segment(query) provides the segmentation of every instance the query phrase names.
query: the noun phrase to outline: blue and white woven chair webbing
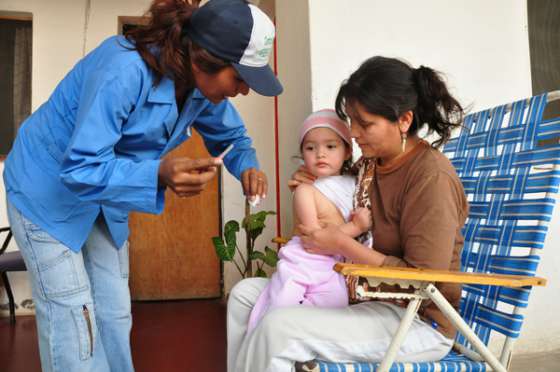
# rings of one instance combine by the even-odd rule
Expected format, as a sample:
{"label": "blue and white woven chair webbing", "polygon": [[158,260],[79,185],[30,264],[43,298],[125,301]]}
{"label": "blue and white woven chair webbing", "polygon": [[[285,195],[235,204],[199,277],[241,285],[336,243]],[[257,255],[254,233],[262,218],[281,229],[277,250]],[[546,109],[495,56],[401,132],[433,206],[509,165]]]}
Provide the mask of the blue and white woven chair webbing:
{"label": "blue and white woven chair webbing", "polygon": [[545,164],[559,164],[560,162],[558,158],[560,151],[559,147],[549,148],[543,148],[529,151],[525,151],[514,154],[513,159],[512,165],[517,167],[520,166],[535,166]]}
{"label": "blue and white woven chair webbing", "polygon": [[523,127],[509,127],[507,128],[503,128],[499,130],[498,140],[497,141],[495,145],[496,146],[503,145],[507,143],[518,142],[522,136],[523,131]]}
{"label": "blue and white woven chair webbing", "polygon": [[476,320],[478,324],[492,329],[509,337],[517,338],[519,335],[523,320],[523,316],[518,314],[511,314],[500,311],[491,307],[480,304],[477,308]]}
{"label": "blue and white woven chair webbing", "polygon": [[491,202],[481,201],[474,201],[470,202],[470,208],[469,219],[481,219],[486,220],[488,224],[494,224],[502,222],[504,225],[509,219],[514,221],[521,220],[550,221],[555,201],[554,199],[549,198],[545,198],[525,200],[521,199],[507,200],[496,196]]}
{"label": "blue and white woven chair webbing", "polygon": [[[483,182],[476,177],[461,177],[466,194],[509,194],[514,184],[515,175],[508,174],[506,175],[498,175],[490,177]],[[558,185],[560,182],[560,171],[551,171],[541,172],[533,174],[530,173],[525,176],[524,188],[521,192],[524,194],[533,193],[545,193],[549,192],[554,193],[558,191]]]}
{"label": "blue and white woven chair webbing", "polygon": [[488,268],[490,273],[509,275],[515,275],[534,276],[541,258],[537,255],[521,256],[500,256],[496,255],[491,258]]}
{"label": "blue and white woven chair webbing", "polygon": [[538,131],[538,127],[540,123],[544,109],[547,103],[546,93],[542,95],[533,97],[530,101],[529,109],[527,117],[527,121],[523,127],[524,128],[523,139],[521,143],[521,150],[524,151],[535,147]]}
{"label": "blue and white woven chair webbing", "polygon": [[491,172],[487,171],[483,171],[485,172],[481,172],[481,176],[476,183],[474,191],[472,193],[479,196],[479,200],[485,200],[485,196],[487,193],[486,191],[488,187],[488,185],[492,178],[491,176]]}
{"label": "blue and white woven chair webbing", "polygon": [[484,134],[485,142],[479,146],[484,146],[484,156],[488,156],[497,155],[497,150],[496,146],[501,132],[502,123],[506,110],[507,105],[503,105],[497,107],[492,110],[490,121],[490,127],[488,131]]}
{"label": "blue and white woven chair webbing", "polygon": [[530,173],[530,166],[525,166],[523,167],[518,167],[514,169],[511,188],[511,194],[509,198],[510,199],[523,198],[526,188],[528,177]]}
{"label": "blue and white woven chair webbing", "polygon": [[[478,323],[477,316],[481,298],[485,298],[476,294],[466,291],[461,301],[459,313],[464,320],[478,336],[483,343],[487,344],[490,336],[491,329]],[[457,333],[456,342],[470,348],[470,344],[467,340],[461,333]],[[488,288],[483,288],[484,292],[487,292]]]}
{"label": "blue and white woven chair webbing", "polygon": [[538,131],[538,140],[544,140],[548,139],[557,138],[560,132],[560,117],[555,117],[557,118],[547,119],[542,121],[539,126]]}
{"label": "blue and white woven chair webbing", "polygon": [[506,303],[513,306],[527,307],[530,293],[531,289],[530,287],[525,288],[519,288],[499,287],[499,293],[498,300],[501,302]]}
{"label": "blue and white woven chair webbing", "polygon": [[507,202],[506,197],[508,196],[503,194],[498,194],[492,196],[490,201],[484,203],[485,207],[484,209],[486,212],[486,223],[495,224],[499,224],[501,217],[503,208]]}
{"label": "blue and white woven chair webbing", "polygon": [[551,198],[541,198],[539,199],[531,199],[527,200],[519,199],[514,199],[504,202],[502,208],[503,208],[500,212],[499,217],[504,220],[512,220],[516,221],[523,220],[546,221],[550,221],[555,203],[555,199]]}
{"label": "blue and white woven chair webbing", "polygon": [[511,104],[511,108],[510,119],[506,126],[509,127],[521,126],[523,123],[523,121],[525,113],[526,104],[526,100],[521,100],[514,102]]}
{"label": "blue and white woven chair webbing", "polygon": [[[519,275],[534,276],[540,259],[537,255],[516,256],[479,254],[478,252],[472,252],[466,256],[463,264],[467,272],[474,271],[481,267],[485,267],[485,272],[508,275]],[[480,263],[482,259],[484,262]]]}
{"label": "blue and white woven chair webbing", "polygon": [[[445,358],[438,362],[408,363],[394,363],[389,372],[403,372],[407,371],[418,372],[433,372],[437,371],[448,372],[486,372],[486,367],[485,363],[475,362],[465,357],[454,352],[450,352]],[[379,363],[352,363],[350,364],[319,361],[318,366],[320,372],[370,372],[377,372]]]}
{"label": "blue and white woven chair webbing", "polygon": [[536,226],[516,226],[514,233],[513,244],[517,247],[535,248],[540,249],[544,248],[544,244],[548,227],[544,226],[534,225]]}
{"label": "blue and white woven chair webbing", "polygon": [[527,178],[527,182],[526,186],[525,193],[557,193],[560,182],[560,171],[556,170],[549,171],[541,172],[534,174],[530,174]]}

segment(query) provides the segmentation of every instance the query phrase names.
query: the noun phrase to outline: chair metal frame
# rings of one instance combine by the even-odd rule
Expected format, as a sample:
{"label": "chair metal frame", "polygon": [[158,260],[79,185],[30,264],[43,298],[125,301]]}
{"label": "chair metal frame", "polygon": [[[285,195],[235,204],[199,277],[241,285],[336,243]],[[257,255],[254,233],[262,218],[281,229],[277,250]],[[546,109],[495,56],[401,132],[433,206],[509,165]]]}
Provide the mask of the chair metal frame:
{"label": "chair metal frame", "polygon": [[[15,303],[13,294],[7,274],[7,271],[0,271],[0,275],[2,279],[8,298],[9,302],[10,322],[11,324],[15,324],[16,319],[15,318]],[[10,227],[0,227],[0,233],[7,232],[7,235],[0,249],[0,255],[2,255],[7,248],[12,237],[12,232]]]}
{"label": "chair metal frame", "polygon": [[[468,272],[456,272],[409,268],[392,268],[340,263],[335,266],[335,270],[345,275],[365,277],[369,285],[375,287],[382,283],[398,285],[402,288],[414,287],[414,293],[391,293],[369,292],[358,286],[360,296],[385,299],[390,298],[409,299],[406,313],[381,364],[372,363],[367,370],[384,372],[393,371],[418,371],[420,363],[399,363],[398,367],[392,363],[423,300],[432,300],[475,350],[469,348],[456,341],[454,348],[473,361],[483,363],[478,367],[489,370],[506,372],[510,366],[515,338],[507,335],[499,357],[495,356],[488,348],[486,342],[482,341],[461,316],[449,303],[437,289],[435,283],[447,282],[476,285],[497,286],[513,288],[526,288],[546,285],[546,279],[531,276],[495,274]],[[553,137],[539,140],[535,147],[553,147],[555,151],[553,156],[542,170],[557,172],[560,168],[560,154],[557,150],[560,143],[560,137],[555,133]],[[318,361],[303,364],[297,363],[297,371],[323,371],[330,363]],[[544,104],[560,99],[560,90],[532,98],[545,99]],[[537,225],[541,233],[546,234],[549,219],[539,219]],[[515,304],[511,316],[522,318],[525,308]],[[546,199],[555,197],[558,191],[558,184],[544,192]],[[512,107],[517,104],[528,104],[531,98],[501,107],[506,112],[512,111]],[[529,256],[538,256],[542,247],[537,248],[531,246]],[[345,365],[347,371],[358,370],[350,363],[334,363]],[[493,133],[495,141],[494,146],[498,143],[498,133]],[[552,213],[552,206],[550,206],[550,216]],[[534,163],[529,158],[528,163]]]}
{"label": "chair metal frame", "polygon": [[503,354],[499,360],[478,337],[437,288],[434,284],[439,282],[504,286],[511,287],[542,286],[546,285],[546,280],[538,277],[472,273],[406,268],[391,268],[339,263],[334,269],[344,275],[351,276],[365,277],[370,285],[375,288],[381,284],[397,285],[402,288],[412,287],[416,290],[412,293],[368,292],[359,287],[358,294],[362,297],[378,299],[404,299],[409,300],[406,312],[394,336],[387,352],[377,371],[382,372],[388,372],[423,300],[432,300],[457,329],[471,342],[478,354],[462,346],[457,346],[463,353],[468,352],[471,359],[487,361],[494,371],[506,372],[510,361],[511,352]]}

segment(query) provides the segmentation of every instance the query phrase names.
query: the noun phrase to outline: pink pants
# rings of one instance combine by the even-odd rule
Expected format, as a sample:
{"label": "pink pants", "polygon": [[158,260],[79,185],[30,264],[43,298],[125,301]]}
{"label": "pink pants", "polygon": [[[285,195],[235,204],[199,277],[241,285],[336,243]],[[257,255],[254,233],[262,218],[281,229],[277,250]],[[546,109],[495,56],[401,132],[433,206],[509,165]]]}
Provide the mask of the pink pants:
{"label": "pink pants", "polygon": [[344,277],[333,270],[333,266],[338,262],[340,257],[312,254],[304,251],[300,238],[295,236],[285,246],[280,249],[277,270],[272,276],[270,281],[259,297],[250,315],[248,326],[248,332],[252,331],[266,312],[275,308],[300,305],[323,307],[343,307],[348,306],[348,296],[346,284]]}

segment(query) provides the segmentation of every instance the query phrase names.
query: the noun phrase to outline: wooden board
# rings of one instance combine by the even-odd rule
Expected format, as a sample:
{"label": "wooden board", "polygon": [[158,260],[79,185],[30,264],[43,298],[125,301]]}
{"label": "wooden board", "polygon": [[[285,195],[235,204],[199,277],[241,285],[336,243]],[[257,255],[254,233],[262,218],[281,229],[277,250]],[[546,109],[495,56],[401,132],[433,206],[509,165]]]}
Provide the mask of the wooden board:
{"label": "wooden board", "polygon": [[[132,298],[136,300],[185,299],[221,297],[221,265],[216,255],[210,238],[219,235],[220,227],[220,206],[219,181],[217,176],[200,195],[182,200],[167,190],[164,214],[158,216],[133,212],[130,217],[130,285]],[[208,156],[201,137],[193,131],[193,137],[169,154],[169,156],[186,156],[192,158]]]}

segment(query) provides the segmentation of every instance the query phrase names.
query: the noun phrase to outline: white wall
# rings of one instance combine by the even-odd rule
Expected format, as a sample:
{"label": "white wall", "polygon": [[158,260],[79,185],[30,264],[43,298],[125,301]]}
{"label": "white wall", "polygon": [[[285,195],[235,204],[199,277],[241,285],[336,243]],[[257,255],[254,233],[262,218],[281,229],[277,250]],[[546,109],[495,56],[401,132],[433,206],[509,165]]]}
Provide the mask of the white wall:
{"label": "white wall", "polygon": [[[310,37],[311,53],[312,105],[314,109],[332,106],[340,83],[368,57],[379,55],[403,58],[416,67],[421,63],[446,73],[451,90],[464,105],[471,105],[474,111],[531,96],[531,81],[526,6],[526,2],[503,0],[496,1],[474,0],[466,2],[438,0],[408,1],[355,0],[343,2],[335,0],[309,0]],[[535,288],[522,336],[516,346],[516,350],[526,352],[552,350],[560,347],[560,324],[555,317],[560,311],[558,264],[560,260],[560,254],[556,248],[560,242],[558,212],[552,223],[539,275],[549,279],[547,288]]]}
{"label": "white wall", "polygon": [[287,182],[300,164],[292,158],[299,155],[298,135],[300,126],[303,121],[312,111],[311,96],[311,70],[308,1],[276,1],[277,21],[278,64],[279,76],[284,87],[284,92],[279,98],[279,134],[280,188],[282,235],[289,237],[292,233],[293,226],[292,217],[292,202],[291,193],[287,186]]}

